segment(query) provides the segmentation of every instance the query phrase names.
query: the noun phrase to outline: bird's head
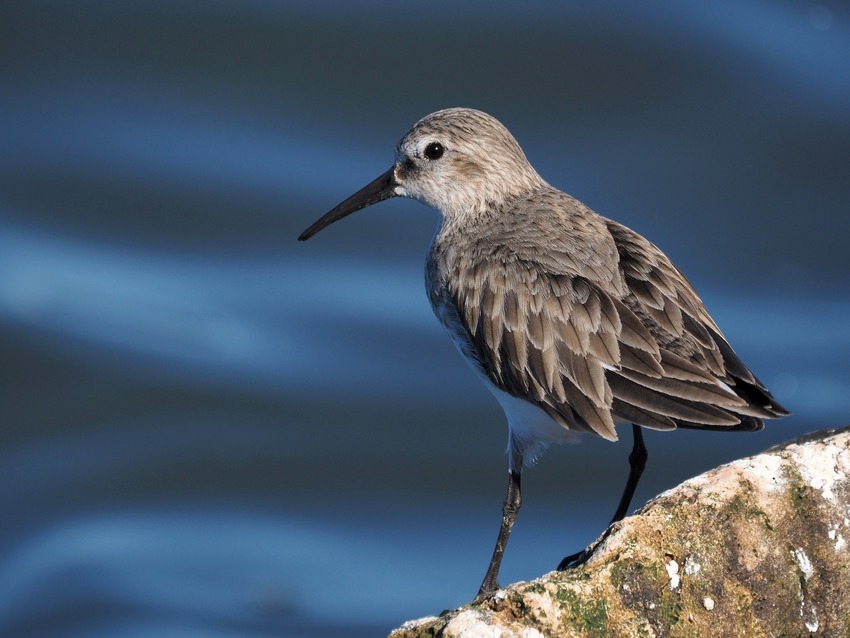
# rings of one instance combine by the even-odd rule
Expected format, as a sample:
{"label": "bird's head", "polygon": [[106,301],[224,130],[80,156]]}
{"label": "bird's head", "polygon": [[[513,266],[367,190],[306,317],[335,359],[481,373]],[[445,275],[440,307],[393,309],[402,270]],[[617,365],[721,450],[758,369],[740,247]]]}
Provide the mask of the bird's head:
{"label": "bird's head", "polygon": [[492,210],[500,203],[541,185],[543,181],[527,160],[515,139],[499,121],[484,112],[465,108],[450,108],[433,113],[420,120],[407,132],[397,146],[395,164],[385,173],[327,213],[303,233],[298,239],[305,240],[332,223],[358,210],[392,197],[408,197],[422,202],[440,211],[445,218],[456,220],[468,216],[476,216],[487,210]]}

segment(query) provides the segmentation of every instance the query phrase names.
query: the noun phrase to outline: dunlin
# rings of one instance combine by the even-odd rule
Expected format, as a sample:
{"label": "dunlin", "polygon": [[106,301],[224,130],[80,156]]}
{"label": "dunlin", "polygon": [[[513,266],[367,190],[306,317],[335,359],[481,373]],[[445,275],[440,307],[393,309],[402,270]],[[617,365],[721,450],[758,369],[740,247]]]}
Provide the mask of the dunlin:
{"label": "dunlin", "polygon": [[[498,590],[497,577],[503,553],[521,503],[520,472],[550,444],[564,441],[589,432],[611,441],[617,440],[615,424],[631,422],[634,440],[627,483],[612,523],[626,514],[647,457],[640,428],[663,430],[686,428],[727,431],[761,430],[762,420],[788,414],[731,348],[687,279],[656,246],[625,226],[601,216],[571,196],[551,186],[539,176],[509,131],[492,116],[472,109],[454,108],[432,113],[415,124],[397,146],[394,165],[388,171],[328,212],[298,238],[304,241],[333,222],[370,205],[397,196],[413,198],[438,210],[443,217],[426,262],[426,287],[433,310],[461,352],[499,401],[509,422],[509,482],[497,544],[476,600]],[[571,562],[568,556],[558,567],[563,569]]]}

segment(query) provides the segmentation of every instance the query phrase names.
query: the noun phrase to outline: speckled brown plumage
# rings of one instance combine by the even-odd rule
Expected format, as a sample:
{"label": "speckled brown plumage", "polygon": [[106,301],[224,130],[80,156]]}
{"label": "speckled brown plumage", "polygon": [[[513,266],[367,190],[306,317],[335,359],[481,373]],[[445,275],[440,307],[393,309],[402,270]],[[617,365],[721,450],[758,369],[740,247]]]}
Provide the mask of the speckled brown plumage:
{"label": "speckled brown plumage", "polygon": [[569,439],[574,433],[587,432],[615,441],[617,423],[634,423],[635,445],[629,482],[615,518],[623,515],[643,467],[645,451],[638,426],[667,431],[681,427],[731,431],[761,429],[764,420],[788,414],[731,348],[687,279],[656,246],[625,226],[600,216],[579,201],[549,185],[537,174],[510,133],[492,116],[470,109],[445,109],[423,118],[403,137],[396,150],[395,166],[324,216],[300,237],[305,239],[349,213],[393,196],[411,197],[437,209],[443,217],[426,263],[426,287],[434,312],[504,408],[508,418],[510,477],[499,540],[479,597],[494,591],[501,556],[520,503],[519,477],[524,464],[533,460],[548,444]]}

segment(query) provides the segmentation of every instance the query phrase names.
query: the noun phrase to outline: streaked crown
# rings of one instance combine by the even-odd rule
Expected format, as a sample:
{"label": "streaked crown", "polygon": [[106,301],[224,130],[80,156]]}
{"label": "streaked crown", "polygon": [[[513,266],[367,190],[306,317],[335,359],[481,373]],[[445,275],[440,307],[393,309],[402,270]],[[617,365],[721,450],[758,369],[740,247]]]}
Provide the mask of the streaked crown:
{"label": "streaked crown", "polygon": [[450,108],[433,113],[418,121],[402,139],[397,148],[395,174],[398,194],[416,199],[439,210],[448,218],[480,213],[486,209],[544,184],[509,131],[495,118],[480,111],[464,108]]}

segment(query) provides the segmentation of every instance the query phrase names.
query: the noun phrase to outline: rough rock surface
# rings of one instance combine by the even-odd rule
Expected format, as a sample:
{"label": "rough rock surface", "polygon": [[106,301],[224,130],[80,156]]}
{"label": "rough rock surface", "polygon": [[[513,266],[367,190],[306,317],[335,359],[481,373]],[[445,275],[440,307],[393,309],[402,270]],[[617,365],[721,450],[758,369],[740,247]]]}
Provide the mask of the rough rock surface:
{"label": "rough rock surface", "polygon": [[390,638],[449,637],[455,638],[630,637],[794,637],[803,636],[850,637],[850,427],[819,432],[771,449],[762,454],[723,465],[658,496],[634,516],[624,519],[605,534],[586,563],[563,573],[553,572],[536,580],[514,584],[480,605],[470,605],[442,615],[407,623],[392,633]]}

